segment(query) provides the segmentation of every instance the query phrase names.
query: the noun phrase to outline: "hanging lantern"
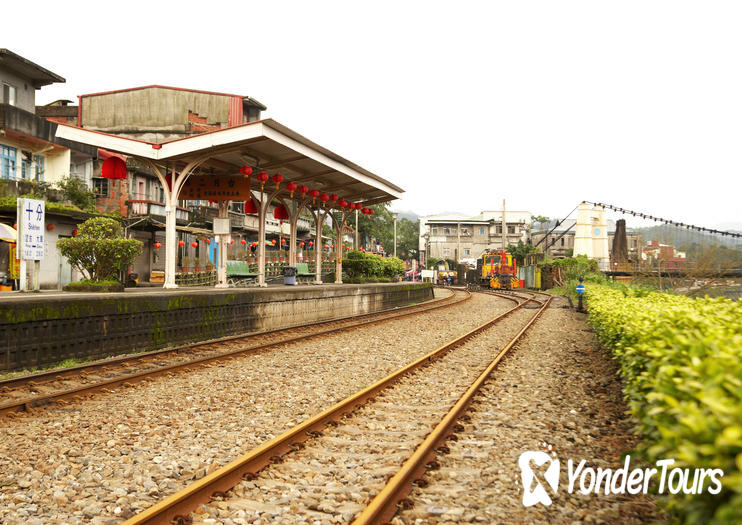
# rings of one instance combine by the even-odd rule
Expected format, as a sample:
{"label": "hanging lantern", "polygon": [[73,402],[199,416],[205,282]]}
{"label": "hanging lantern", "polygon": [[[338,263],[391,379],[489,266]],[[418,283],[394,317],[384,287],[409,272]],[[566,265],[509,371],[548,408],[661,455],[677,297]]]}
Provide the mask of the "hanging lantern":
{"label": "hanging lantern", "polygon": [[335,247],[335,245],[333,244],[329,247],[332,249],[336,248]]}
{"label": "hanging lantern", "polygon": [[300,242],[300,247],[304,247],[305,245],[305,243],[304,242]]}
{"label": "hanging lantern", "polygon": [[55,229],[55,225],[53,223],[49,223],[48,225],[47,223],[46,229],[49,231],[53,231]]}
{"label": "hanging lantern", "polygon": [[324,249],[328,249],[328,245],[325,244],[324,247]]}
{"label": "hanging lantern", "polygon": [[256,176],[257,180],[261,183],[261,191],[263,191],[265,182],[267,181],[269,177],[267,173],[263,171],[260,171]]}
{"label": "hanging lantern", "polygon": [[229,245],[230,243],[230,245],[234,244],[234,239],[230,239]]}
{"label": "hanging lantern", "polygon": [[309,245],[310,247],[313,246],[313,241],[309,241]]}
{"label": "hanging lantern", "polygon": [[273,215],[275,219],[284,220],[289,220],[289,215],[287,210],[283,204],[276,206],[274,209]]}
{"label": "hanging lantern", "polygon": [[207,238],[206,237],[205,242],[208,245],[210,245],[210,240],[211,239]]}
{"label": "hanging lantern", "polygon": [[271,242],[271,243],[274,247],[276,245],[276,241],[274,238]]}
{"label": "hanging lantern", "polygon": [[257,246],[258,244],[258,242],[256,241],[254,241],[251,243],[253,247]]}
{"label": "hanging lantern", "polygon": [[279,173],[277,173],[272,176],[272,180],[276,183],[276,190],[278,190],[281,182],[284,180],[284,176]]}
{"label": "hanging lantern", "polygon": [[370,208],[368,208],[368,215],[372,215],[374,214],[374,210]]}
{"label": "hanging lantern", "polygon": [[281,238],[283,239],[281,239],[281,244],[286,244],[286,239]]}
{"label": "hanging lantern", "polygon": [[183,240],[179,240],[178,243],[179,246],[182,247],[186,244],[185,243]]}
{"label": "hanging lantern", "polygon": [[155,242],[154,244],[154,248],[156,249],[160,249],[162,245],[160,242]]}
{"label": "hanging lantern", "polygon": [[313,204],[315,204],[316,200],[316,199],[320,194],[320,192],[318,190],[314,189],[309,192],[309,194],[313,200]]}
{"label": "hanging lantern", "polygon": [[297,189],[302,196],[303,197],[309,190],[309,188],[305,185],[300,185]]}
{"label": "hanging lantern", "polygon": [[338,206],[342,209],[345,208],[346,205],[348,205],[347,201],[343,200],[341,200],[338,202]]}
{"label": "hanging lantern", "polygon": [[197,241],[193,241],[191,244],[191,245],[193,248],[197,248],[198,247],[198,243]]}
{"label": "hanging lantern", "polygon": [[330,195],[330,200],[334,203],[339,200],[339,196],[333,193],[333,194]]}
{"label": "hanging lantern", "polygon": [[126,164],[121,158],[111,156],[104,161],[101,168],[101,177],[112,180],[112,187],[115,188],[115,180],[124,179],[127,177]]}
{"label": "hanging lantern", "polygon": [[258,214],[258,210],[253,200],[252,199],[248,199],[244,204],[244,213],[247,214]]}
{"label": "hanging lantern", "polygon": [[297,185],[293,182],[289,182],[286,184],[286,188],[290,193],[290,197],[293,198],[294,191],[297,189]]}
{"label": "hanging lantern", "polygon": [[249,175],[253,172],[252,168],[248,165],[244,165],[240,168],[240,172],[245,178],[249,178]]}
{"label": "hanging lantern", "polygon": [[245,239],[241,239],[241,241],[240,241],[242,245],[245,245],[246,244],[246,240]]}
{"label": "hanging lantern", "polygon": [[323,193],[320,195],[320,199],[322,202],[324,208],[325,203],[329,200],[329,196],[327,194]]}
{"label": "hanging lantern", "polygon": [[[76,229],[75,228],[72,232],[72,236],[74,237],[78,235],[78,230]],[[14,227],[14,229],[17,229],[17,224],[15,224]]]}

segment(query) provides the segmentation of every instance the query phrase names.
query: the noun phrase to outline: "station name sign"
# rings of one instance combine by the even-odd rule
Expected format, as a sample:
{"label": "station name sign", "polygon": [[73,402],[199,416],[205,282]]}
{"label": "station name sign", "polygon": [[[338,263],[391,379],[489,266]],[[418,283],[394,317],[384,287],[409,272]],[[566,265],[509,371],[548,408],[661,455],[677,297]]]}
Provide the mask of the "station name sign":
{"label": "station name sign", "polygon": [[202,200],[221,201],[226,200],[242,201],[250,199],[250,187],[249,180],[243,177],[221,176],[190,176],[185,182],[178,196],[178,200]]}

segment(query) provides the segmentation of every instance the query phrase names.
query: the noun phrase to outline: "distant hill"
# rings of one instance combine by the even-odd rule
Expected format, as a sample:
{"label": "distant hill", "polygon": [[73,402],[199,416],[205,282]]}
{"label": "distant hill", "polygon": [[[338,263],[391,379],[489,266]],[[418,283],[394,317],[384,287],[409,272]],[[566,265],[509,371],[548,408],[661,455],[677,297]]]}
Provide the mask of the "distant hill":
{"label": "distant hill", "polygon": [[409,220],[414,223],[415,222],[419,220],[419,215],[412,211],[398,211],[400,219],[404,218]]}

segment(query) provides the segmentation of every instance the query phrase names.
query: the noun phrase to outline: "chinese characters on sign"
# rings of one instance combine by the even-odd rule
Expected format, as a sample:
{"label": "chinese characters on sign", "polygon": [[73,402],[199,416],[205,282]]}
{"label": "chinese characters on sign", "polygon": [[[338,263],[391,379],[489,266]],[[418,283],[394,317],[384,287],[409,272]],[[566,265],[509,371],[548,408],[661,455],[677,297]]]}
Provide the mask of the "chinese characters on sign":
{"label": "chinese characters on sign", "polygon": [[20,227],[19,230],[19,254],[21,259],[26,260],[41,260],[44,258],[45,246],[44,238],[45,230],[45,202],[41,200],[27,199],[19,199],[20,201],[18,222]]}
{"label": "chinese characters on sign", "polygon": [[250,185],[248,179],[241,177],[219,176],[192,176],[187,179],[178,196],[179,200],[210,200],[215,201],[226,200],[243,201],[249,199],[250,191]]}

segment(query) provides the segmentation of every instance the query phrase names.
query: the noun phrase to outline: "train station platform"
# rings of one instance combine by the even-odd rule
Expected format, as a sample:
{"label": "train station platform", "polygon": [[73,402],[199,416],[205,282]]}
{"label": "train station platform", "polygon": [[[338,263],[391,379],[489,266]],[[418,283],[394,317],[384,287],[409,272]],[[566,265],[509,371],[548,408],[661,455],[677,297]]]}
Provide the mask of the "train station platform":
{"label": "train station platform", "polygon": [[159,288],[132,288],[118,293],[96,293],[74,292],[3,293],[0,299],[0,371],[49,366],[67,359],[99,359],[131,352],[151,350],[234,335],[266,331],[337,318],[370,313],[433,299],[432,285],[422,283],[379,283],[375,284],[336,284],[216,289],[212,287],[167,289]]}

